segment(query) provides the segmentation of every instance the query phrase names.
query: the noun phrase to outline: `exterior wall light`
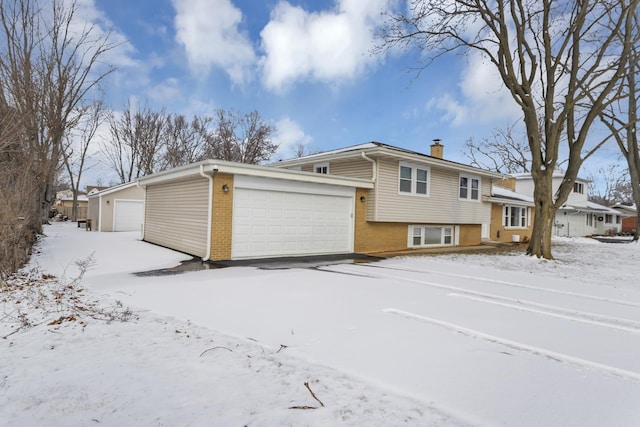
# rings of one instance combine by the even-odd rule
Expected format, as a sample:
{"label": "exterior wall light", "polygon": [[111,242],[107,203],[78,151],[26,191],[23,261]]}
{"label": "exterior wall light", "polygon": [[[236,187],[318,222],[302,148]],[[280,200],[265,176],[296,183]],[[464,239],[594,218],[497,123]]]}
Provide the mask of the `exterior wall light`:
{"label": "exterior wall light", "polygon": [[366,197],[365,196],[361,196],[360,199],[361,202],[365,202],[366,201]]}
{"label": "exterior wall light", "polygon": [[222,189],[224,193],[225,191],[225,193],[229,191],[229,186],[227,184],[223,184]]}

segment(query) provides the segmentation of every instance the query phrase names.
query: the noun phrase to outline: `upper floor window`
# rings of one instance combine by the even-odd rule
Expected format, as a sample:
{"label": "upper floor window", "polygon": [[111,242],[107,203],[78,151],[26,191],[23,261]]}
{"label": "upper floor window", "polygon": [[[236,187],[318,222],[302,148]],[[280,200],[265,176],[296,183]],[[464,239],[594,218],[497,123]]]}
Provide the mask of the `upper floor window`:
{"label": "upper floor window", "polygon": [[574,185],[573,192],[581,194],[584,194],[584,185],[583,183],[575,182]]}
{"label": "upper floor window", "polygon": [[314,171],[315,173],[324,174],[329,174],[329,163],[321,163],[319,164],[314,164]]}
{"label": "upper floor window", "polygon": [[503,225],[507,228],[524,228],[528,227],[528,207],[523,207],[507,205],[503,209]]}
{"label": "upper floor window", "polygon": [[399,193],[421,195],[428,196],[429,192],[429,170],[427,167],[419,166],[401,162],[399,165]]}
{"label": "upper floor window", "polygon": [[480,194],[480,178],[472,176],[464,175],[460,175],[459,186],[459,198],[469,200],[479,200]]}

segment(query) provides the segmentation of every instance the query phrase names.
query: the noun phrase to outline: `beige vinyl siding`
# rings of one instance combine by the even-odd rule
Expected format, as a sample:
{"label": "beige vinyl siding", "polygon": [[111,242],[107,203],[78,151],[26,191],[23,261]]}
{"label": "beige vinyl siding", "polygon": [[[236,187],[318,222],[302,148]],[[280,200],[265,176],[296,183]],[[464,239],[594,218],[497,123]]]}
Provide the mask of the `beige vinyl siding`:
{"label": "beige vinyl siding", "polygon": [[196,256],[202,257],[206,255],[209,190],[208,180],[203,178],[153,186],[148,186],[146,190],[144,240],[153,243],[169,247]]}
{"label": "beige vinyl siding", "polygon": [[[367,220],[393,222],[459,224],[473,224],[490,223],[491,215],[491,204],[480,201],[464,201],[458,199],[458,192],[459,172],[429,166],[429,197],[399,194],[398,187],[398,167],[399,161],[395,159],[378,159],[377,203],[372,216],[368,216]],[[490,194],[490,179],[481,177],[481,190],[480,197]]]}

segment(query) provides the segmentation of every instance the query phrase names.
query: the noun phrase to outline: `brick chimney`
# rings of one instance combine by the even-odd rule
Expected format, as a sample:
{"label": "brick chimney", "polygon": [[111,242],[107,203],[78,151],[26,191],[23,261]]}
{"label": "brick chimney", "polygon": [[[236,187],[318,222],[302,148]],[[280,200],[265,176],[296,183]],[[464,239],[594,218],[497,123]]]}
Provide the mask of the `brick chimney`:
{"label": "brick chimney", "polygon": [[433,141],[434,143],[430,146],[431,150],[430,154],[433,158],[434,157],[442,159],[443,157],[443,152],[444,146],[440,143],[441,139],[434,139]]}

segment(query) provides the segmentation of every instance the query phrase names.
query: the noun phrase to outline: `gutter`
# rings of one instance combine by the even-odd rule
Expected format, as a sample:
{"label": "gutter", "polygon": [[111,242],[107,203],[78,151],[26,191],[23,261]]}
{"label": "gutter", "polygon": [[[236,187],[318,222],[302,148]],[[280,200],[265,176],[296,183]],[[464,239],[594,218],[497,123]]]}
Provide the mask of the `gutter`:
{"label": "gutter", "polygon": [[[207,243],[206,252],[205,256],[202,261],[209,261],[211,255],[212,231],[213,199],[212,201],[213,193],[213,189],[214,181],[213,176],[204,173],[204,164],[201,164],[200,167],[199,174],[203,177],[208,179],[209,183],[209,188],[208,192],[209,196],[208,211],[207,234]],[[214,164],[214,174],[218,171]]]}

